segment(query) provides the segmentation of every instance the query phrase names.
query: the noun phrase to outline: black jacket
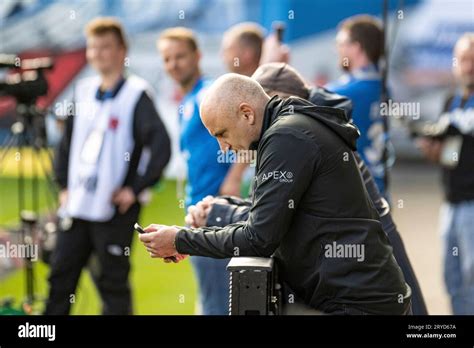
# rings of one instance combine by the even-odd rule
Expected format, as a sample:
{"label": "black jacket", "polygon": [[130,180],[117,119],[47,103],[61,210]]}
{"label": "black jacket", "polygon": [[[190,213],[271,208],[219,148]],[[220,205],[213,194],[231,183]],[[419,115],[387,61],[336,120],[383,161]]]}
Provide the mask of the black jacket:
{"label": "black jacket", "polygon": [[325,106],[334,107],[342,109],[345,113],[347,119],[352,120],[352,114],[353,108],[352,101],[348,97],[337,94],[338,93],[331,92],[322,87],[315,86],[310,89],[308,98],[306,99],[315,105],[320,106]]}
{"label": "black jacket", "polygon": [[[281,278],[291,289],[298,299],[311,306],[328,313],[344,311],[348,308],[374,314],[404,314],[409,304],[410,291],[394,258],[387,237],[382,229],[377,212],[367,195],[357,164],[352,154],[359,133],[354,125],[346,121],[344,111],[333,108],[316,106],[303,99],[291,97],[284,101],[274,97],[267,103],[260,140],[254,146],[257,150],[256,175],[251,208],[247,221],[220,228],[212,227],[191,230],[185,228],[177,233],[176,246],[179,253],[221,258],[235,256],[274,256],[278,264]],[[327,252],[360,246],[364,248],[363,260],[347,252],[342,255],[335,255]]]}
{"label": "black jacket", "polygon": [[[424,299],[416,276],[405,249],[403,242],[391,215],[389,206],[387,202],[380,193],[372,175],[364,162],[360,157],[357,152],[354,152],[354,156],[359,167],[366,190],[379,215],[383,230],[386,233],[392,247],[394,256],[401,269],[406,281],[409,285],[412,291],[412,306],[413,314],[418,315],[426,315],[428,314]],[[223,227],[232,223],[247,220],[251,204],[251,199],[242,199],[230,196],[221,196],[218,198],[223,198],[227,200],[228,204],[213,204],[206,222],[207,226],[219,226]],[[344,110],[347,120],[351,120],[352,108],[352,103],[348,98],[326,90],[320,87],[315,87],[311,89],[308,100],[315,105],[336,107]]]}

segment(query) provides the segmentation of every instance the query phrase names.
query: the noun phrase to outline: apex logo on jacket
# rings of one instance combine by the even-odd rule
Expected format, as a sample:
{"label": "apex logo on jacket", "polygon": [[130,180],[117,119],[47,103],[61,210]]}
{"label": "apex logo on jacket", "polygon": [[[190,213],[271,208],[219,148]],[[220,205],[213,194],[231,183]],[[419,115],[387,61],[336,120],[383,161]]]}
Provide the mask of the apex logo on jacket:
{"label": "apex logo on jacket", "polygon": [[262,183],[270,179],[276,180],[280,182],[281,183],[292,183],[294,179],[293,178],[293,173],[290,171],[271,171],[273,172],[264,173],[262,177]]}

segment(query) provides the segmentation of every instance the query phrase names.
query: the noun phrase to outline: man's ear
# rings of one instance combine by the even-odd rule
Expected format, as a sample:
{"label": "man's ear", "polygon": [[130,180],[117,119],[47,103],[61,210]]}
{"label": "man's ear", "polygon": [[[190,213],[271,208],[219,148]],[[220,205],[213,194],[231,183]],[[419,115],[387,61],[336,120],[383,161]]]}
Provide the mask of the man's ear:
{"label": "man's ear", "polygon": [[245,103],[241,103],[239,106],[240,115],[251,125],[255,124],[255,113],[253,109],[249,104]]}
{"label": "man's ear", "polygon": [[200,50],[198,48],[195,53],[196,55],[197,60],[199,63],[202,57],[202,54]]}
{"label": "man's ear", "polygon": [[245,47],[242,47],[241,50],[240,58],[241,62],[241,65],[245,65],[244,66],[253,60],[253,56],[254,52],[250,49]]}
{"label": "man's ear", "polygon": [[356,41],[352,43],[356,48],[356,51],[360,54],[365,54],[366,56],[366,53],[362,46],[359,42]]}

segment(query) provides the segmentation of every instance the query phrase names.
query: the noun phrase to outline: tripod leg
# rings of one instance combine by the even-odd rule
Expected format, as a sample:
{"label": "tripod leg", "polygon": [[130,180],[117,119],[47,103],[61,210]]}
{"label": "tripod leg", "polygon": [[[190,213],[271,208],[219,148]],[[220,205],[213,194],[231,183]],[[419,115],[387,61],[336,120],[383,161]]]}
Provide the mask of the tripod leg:
{"label": "tripod leg", "polygon": [[[31,255],[27,254],[25,258],[26,285],[27,300],[25,301],[30,305],[34,303],[35,298],[34,293],[34,270],[33,263]],[[27,226],[22,228],[26,229],[25,230],[25,236],[24,241],[26,246],[30,248],[29,250],[33,251],[34,244],[33,235],[36,222],[33,224],[23,223]]]}
{"label": "tripod leg", "polygon": [[47,186],[47,204],[48,208],[56,206],[57,198],[59,193],[56,185],[42,160],[42,154],[41,150],[43,149],[47,154],[47,158],[48,162],[52,164],[52,158],[47,148],[40,148],[35,146],[34,149],[35,154],[35,158],[39,161],[41,169],[46,180]]}
{"label": "tripod leg", "polygon": [[4,166],[4,163],[8,153],[13,147],[14,144],[17,140],[17,136],[15,135],[10,135],[5,141],[2,145],[3,150],[1,154],[0,155],[0,174],[6,166]]}

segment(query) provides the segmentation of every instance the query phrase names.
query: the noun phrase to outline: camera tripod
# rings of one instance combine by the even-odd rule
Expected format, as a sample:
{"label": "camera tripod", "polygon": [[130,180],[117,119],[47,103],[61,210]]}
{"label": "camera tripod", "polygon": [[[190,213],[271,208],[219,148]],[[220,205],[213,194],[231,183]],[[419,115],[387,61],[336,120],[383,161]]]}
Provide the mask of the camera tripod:
{"label": "camera tripod", "polygon": [[[17,163],[18,174],[16,182],[17,186],[18,215],[20,223],[19,232],[19,241],[25,249],[30,250],[24,255],[20,255],[23,260],[23,267],[25,275],[25,290],[26,298],[23,304],[23,311],[27,313],[32,311],[33,306],[38,299],[35,293],[35,282],[34,261],[40,255],[31,255],[39,250],[38,244],[39,216],[40,212],[39,179],[40,169],[47,182],[46,197],[48,209],[56,206],[57,189],[48,171],[48,166],[43,162],[42,154],[46,154],[48,163],[52,164],[52,157],[47,147],[44,112],[37,109],[34,103],[18,103],[17,109],[18,119],[11,127],[11,133],[6,139],[0,151],[0,175],[4,171],[7,155],[12,152]],[[25,176],[26,164],[25,156],[27,151],[31,151],[30,175]],[[26,182],[31,181],[31,192],[27,191]],[[28,200],[32,210],[26,210]]]}

